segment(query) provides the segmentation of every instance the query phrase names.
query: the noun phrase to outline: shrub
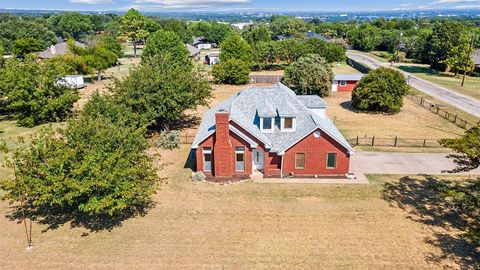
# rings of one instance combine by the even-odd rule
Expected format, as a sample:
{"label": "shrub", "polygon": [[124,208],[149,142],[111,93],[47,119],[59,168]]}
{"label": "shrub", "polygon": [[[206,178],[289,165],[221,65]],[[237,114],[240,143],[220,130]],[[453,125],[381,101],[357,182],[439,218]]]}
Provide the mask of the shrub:
{"label": "shrub", "polygon": [[396,113],[400,111],[403,105],[403,98],[409,92],[409,87],[403,75],[399,72],[395,70],[387,68],[381,68],[372,71],[362,79],[352,93],[352,106],[358,110],[365,111],[391,113]]}
{"label": "shrub", "polygon": [[160,147],[170,150],[181,147],[180,146],[180,132],[175,130],[176,131],[164,131],[160,132],[159,137],[157,144]]}
{"label": "shrub", "polygon": [[214,76],[216,83],[222,83],[238,85],[245,84],[249,83],[249,78],[250,70],[249,65],[242,61],[233,59],[221,63],[214,66],[212,71],[212,75]]}
{"label": "shrub", "polygon": [[290,66],[286,68],[283,82],[298,94],[303,95],[318,95],[322,97],[328,96],[332,84],[333,74],[331,65],[321,56],[313,54],[301,58]]}
{"label": "shrub", "polygon": [[202,172],[193,172],[191,176],[193,182],[202,182],[206,180],[206,177],[204,173]]}

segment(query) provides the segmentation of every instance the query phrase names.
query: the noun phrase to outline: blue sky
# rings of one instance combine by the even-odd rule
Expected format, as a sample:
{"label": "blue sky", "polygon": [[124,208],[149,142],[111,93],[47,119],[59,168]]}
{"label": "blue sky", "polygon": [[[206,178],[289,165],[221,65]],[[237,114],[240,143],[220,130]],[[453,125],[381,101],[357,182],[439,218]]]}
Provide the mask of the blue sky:
{"label": "blue sky", "polygon": [[396,0],[312,0],[0,0],[0,8],[25,9],[47,9],[70,10],[125,10],[129,8],[135,8],[146,11],[201,10],[219,11],[226,10],[249,10],[270,9],[278,11],[371,11],[405,9],[480,9],[480,0],[406,0],[402,1]]}

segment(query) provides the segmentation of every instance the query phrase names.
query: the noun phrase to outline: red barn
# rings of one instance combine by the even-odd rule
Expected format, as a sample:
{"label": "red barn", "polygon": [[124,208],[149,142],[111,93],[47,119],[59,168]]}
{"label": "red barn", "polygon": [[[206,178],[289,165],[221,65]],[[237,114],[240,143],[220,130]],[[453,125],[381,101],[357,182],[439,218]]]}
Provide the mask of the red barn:
{"label": "red barn", "polygon": [[355,74],[351,75],[335,75],[332,86],[332,92],[352,92],[353,90],[356,86],[359,81],[363,78],[364,74]]}
{"label": "red barn", "polygon": [[279,83],[271,87],[251,88],[241,91],[221,104],[211,109],[206,113],[198,130],[192,146],[195,151],[197,170],[204,173],[208,177],[247,177],[258,171],[266,177],[282,177],[288,175],[308,177],[320,177],[345,176],[349,171],[350,155],[354,153],[352,148],[325,113],[326,104],[319,96],[298,96],[286,86]]}

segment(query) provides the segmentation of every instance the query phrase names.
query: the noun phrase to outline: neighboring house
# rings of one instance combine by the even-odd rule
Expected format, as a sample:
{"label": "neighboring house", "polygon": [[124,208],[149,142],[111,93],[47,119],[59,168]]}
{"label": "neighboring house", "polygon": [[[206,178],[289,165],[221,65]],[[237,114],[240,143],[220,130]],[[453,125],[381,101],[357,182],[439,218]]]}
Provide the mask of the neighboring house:
{"label": "neighboring house", "polygon": [[[55,45],[53,45],[48,48],[44,51],[39,53],[39,58],[45,59],[49,58],[53,58],[57,56],[65,55],[69,51],[68,44],[67,42],[62,42]],[[86,45],[82,43],[75,41],[75,45],[80,47],[82,48],[86,48]]]}
{"label": "neighboring house", "polygon": [[247,27],[253,25],[253,22],[251,21],[247,22],[236,23],[230,24],[235,28],[239,30],[242,30]]}
{"label": "neighboring house", "polygon": [[200,58],[200,50],[197,48],[189,44],[185,44],[186,47],[189,53],[189,57],[193,60],[199,60]]}
{"label": "neighboring house", "polygon": [[297,95],[290,89],[279,82],[275,86],[251,88],[242,91],[206,112],[193,143],[192,148],[195,152],[197,171],[202,172],[208,177],[247,177],[257,172],[263,173],[264,177],[281,177],[288,176],[311,177],[323,177],[344,176],[349,173],[349,164],[353,149],[325,113],[327,104],[320,97],[312,95],[308,96]]}
{"label": "neighboring house", "polygon": [[353,74],[351,75],[335,75],[333,80],[331,92],[352,92],[353,90],[361,79],[363,78],[364,74]]}
{"label": "neighboring house", "polygon": [[273,39],[277,41],[283,41],[287,39],[287,37],[283,35],[275,35]]}
{"label": "neighboring house", "polygon": [[220,52],[210,52],[212,53],[208,53],[205,57],[205,63],[211,66],[220,63]]}
{"label": "neighboring house", "polygon": [[213,47],[211,43],[205,42],[203,37],[196,37],[195,39],[194,37],[193,43],[192,45],[198,49],[201,50],[209,50]]}
{"label": "neighboring house", "polygon": [[315,38],[320,39],[320,40],[329,42],[329,39],[328,39],[322,35],[320,34],[315,33],[315,32],[310,31],[306,34],[307,38]]}
{"label": "neighboring house", "polygon": [[480,67],[480,49],[475,50],[471,55],[471,58],[474,64],[476,69],[479,69]]}

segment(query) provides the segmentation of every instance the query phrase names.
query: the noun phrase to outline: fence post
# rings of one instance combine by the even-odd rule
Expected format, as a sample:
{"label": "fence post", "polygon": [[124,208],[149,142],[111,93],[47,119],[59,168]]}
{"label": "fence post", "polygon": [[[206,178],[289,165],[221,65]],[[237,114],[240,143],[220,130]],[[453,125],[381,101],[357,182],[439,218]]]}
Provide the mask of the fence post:
{"label": "fence post", "polygon": [[373,136],[372,139],[372,145],[370,146],[374,146],[375,140],[375,136]]}
{"label": "fence post", "polygon": [[397,146],[398,137],[396,135],[394,143],[394,147],[398,147]]}
{"label": "fence post", "polygon": [[359,137],[357,134],[356,141],[356,146],[360,145],[359,144]]}
{"label": "fence post", "polygon": [[426,139],[424,139],[423,146],[424,149],[426,146]]}
{"label": "fence post", "polygon": [[424,100],[423,96],[420,101],[420,104],[423,105],[424,101]]}
{"label": "fence post", "polygon": [[457,121],[457,119],[458,115],[455,115],[454,119],[454,123],[458,122]]}

